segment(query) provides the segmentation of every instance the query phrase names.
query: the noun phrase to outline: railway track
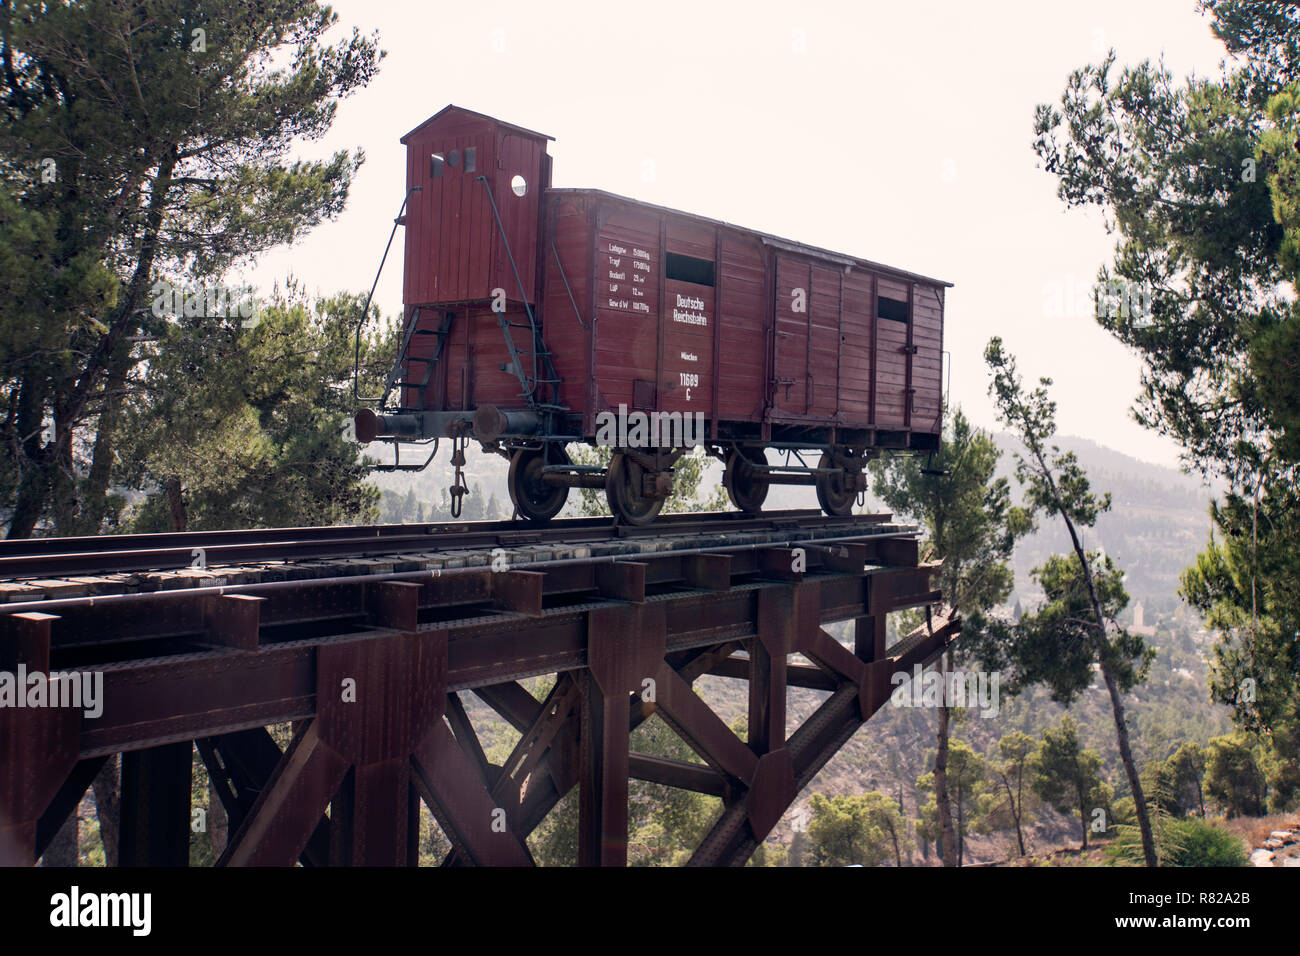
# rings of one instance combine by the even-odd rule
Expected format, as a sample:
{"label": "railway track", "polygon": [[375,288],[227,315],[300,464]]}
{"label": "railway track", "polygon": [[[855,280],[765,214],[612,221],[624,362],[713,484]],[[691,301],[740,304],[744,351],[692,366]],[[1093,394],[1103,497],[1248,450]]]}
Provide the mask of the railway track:
{"label": "railway track", "polygon": [[[33,592],[53,579],[68,578],[44,597],[65,596],[80,586],[95,594],[201,585],[210,576],[273,564],[338,560],[349,561],[395,558],[393,570],[401,570],[401,555],[424,556],[417,566],[458,566],[460,552],[482,553],[505,548],[514,560],[522,550],[527,560],[591,555],[607,544],[611,554],[697,546],[732,541],[737,536],[762,536],[797,531],[827,538],[841,534],[908,532],[912,529],[890,524],[891,514],[831,517],[809,508],[751,515],[738,512],[669,514],[650,526],[618,525],[605,518],[561,519],[539,526],[503,521],[213,531],[110,536],[0,540],[0,582],[8,582],[7,602],[40,598]],[[182,572],[194,581],[163,579],[153,588],[137,572]],[[574,556],[565,551],[592,545]]]}

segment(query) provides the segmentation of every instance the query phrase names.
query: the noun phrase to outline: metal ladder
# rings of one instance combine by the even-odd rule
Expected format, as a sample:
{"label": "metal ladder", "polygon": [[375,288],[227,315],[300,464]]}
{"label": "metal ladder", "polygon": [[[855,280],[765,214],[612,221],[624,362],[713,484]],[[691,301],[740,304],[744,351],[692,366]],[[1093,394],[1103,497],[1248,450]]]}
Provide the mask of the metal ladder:
{"label": "metal ladder", "polygon": [[[419,405],[409,407],[400,402],[401,411],[417,411],[426,408],[426,391],[432,380],[450,334],[455,312],[445,310],[438,329],[423,329],[418,327],[422,307],[417,306],[412,314],[396,361],[386,380],[386,385],[379,407],[384,408],[393,389],[405,387],[414,388],[419,391]],[[411,343],[416,335],[437,337],[433,354],[429,356],[410,356],[408,352]],[[403,370],[403,363],[421,362],[425,367],[424,377],[419,380],[399,378]]]}
{"label": "metal ladder", "polygon": [[[557,374],[552,363],[552,354],[547,347],[535,322],[531,308],[525,303],[529,322],[511,322],[504,312],[497,312],[498,324],[502,332],[515,374],[521,386],[520,397],[526,400],[530,408],[541,410],[563,410],[567,407],[558,404],[558,386],[563,381]],[[512,329],[528,329],[531,337],[531,350],[520,350],[513,339]],[[549,401],[539,401],[538,390],[544,385],[551,385]],[[524,357],[531,358],[532,374],[526,374],[524,367]]]}

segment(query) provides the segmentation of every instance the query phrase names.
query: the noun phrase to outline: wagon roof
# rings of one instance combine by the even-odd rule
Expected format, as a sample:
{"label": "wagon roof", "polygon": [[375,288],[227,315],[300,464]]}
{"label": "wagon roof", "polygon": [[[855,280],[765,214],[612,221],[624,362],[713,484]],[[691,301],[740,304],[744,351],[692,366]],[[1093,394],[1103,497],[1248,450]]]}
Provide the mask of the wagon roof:
{"label": "wagon roof", "polygon": [[952,287],[953,283],[859,257],[841,253],[779,237],[724,221],[637,200],[598,189],[584,188],[552,187],[546,191],[551,193],[584,194],[613,200],[630,205],[672,214],[696,222],[724,228],[754,236],[764,244],[780,250],[822,259],[843,266],[856,266],[942,287]]}

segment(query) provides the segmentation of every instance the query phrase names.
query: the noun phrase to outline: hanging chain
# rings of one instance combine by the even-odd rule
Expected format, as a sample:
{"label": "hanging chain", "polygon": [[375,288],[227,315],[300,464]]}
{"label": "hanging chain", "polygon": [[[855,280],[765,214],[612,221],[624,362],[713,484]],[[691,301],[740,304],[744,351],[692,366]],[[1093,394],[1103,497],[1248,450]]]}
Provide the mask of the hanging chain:
{"label": "hanging chain", "polygon": [[453,454],[451,460],[454,470],[454,485],[449,488],[451,517],[458,519],[461,515],[463,498],[469,490],[465,484],[464,474],[462,469],[466,462],[465,455],[465,449],[468,439],[464,437],[453,438]]}

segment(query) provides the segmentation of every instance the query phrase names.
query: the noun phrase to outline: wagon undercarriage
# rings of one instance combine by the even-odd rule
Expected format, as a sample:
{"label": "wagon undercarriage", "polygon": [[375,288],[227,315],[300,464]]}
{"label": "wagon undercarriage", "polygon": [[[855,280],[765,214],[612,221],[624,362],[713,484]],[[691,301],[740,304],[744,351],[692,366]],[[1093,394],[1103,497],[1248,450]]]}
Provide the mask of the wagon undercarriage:
{"label": "wagon undercarriage", "polygon": [[[612,446],[608,466],[575,464],[568,451],[569,444],[602,445],[566,430],[541,428],[541,420],[487,406],[471,416],[451,412],[378,416],[366,409],[357,415],[356,432],[361,442],[386,441],[399,448],[403,440],[476,439],[483,451],[499,454],[509,460],[508,489],[518,517],[542,523],[561,513],[571,488],[604,489],[611,513],[623,523],[642,525],[654,520],[671,494],[673,468],[691,446],[644,447]],[[862,435],[839,433],[855,442],[837,445],[825,440],[838,437],[832,429],[822,429],[820,434],[781,435],[786,441],[766,442],[743,436],[699,443],[707,454],[724,464],[723,484],[732,503],[742,512],[760,513],[771,485],[814,486],[822,509],[829,515],[849,515],[856,504],[862,504],[867,487],[865,465],[882,450],[867,444]],[[539,429],[529,434],[495,428],[497,423],[537,420]],[[378,467],[422,469],[428,463]],[[397,436],[388,429],[403,429]]]}

